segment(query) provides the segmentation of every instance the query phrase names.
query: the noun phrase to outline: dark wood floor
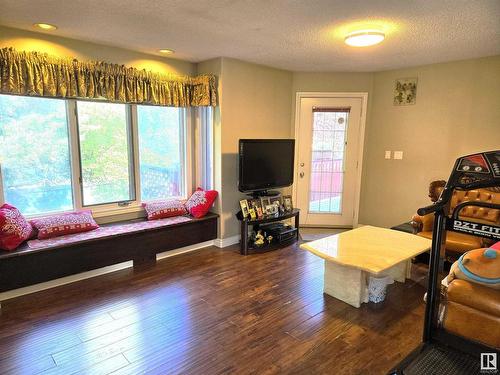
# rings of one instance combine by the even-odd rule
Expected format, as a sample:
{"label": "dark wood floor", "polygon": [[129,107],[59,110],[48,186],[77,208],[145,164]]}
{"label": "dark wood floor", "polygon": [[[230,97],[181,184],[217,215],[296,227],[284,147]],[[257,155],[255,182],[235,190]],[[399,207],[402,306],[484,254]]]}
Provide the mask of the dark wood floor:
{"label": "dark wood floor", "polygon": [[185,373],[190,374],[270,374],[279,373],[302,374],[383,374],[420,342],[423,312],[423,287],[412,281],[390,286],[387,300],[380,305],[366,304],[357,309],[322,293],[323,260],[292,246],[282,250],[244,257],[239,255],[236,247],[221,249],[212,247],[162,260],[152,269],[139,271],[125,270],[4,302],[0,320],[0,374],[136,374],[140,373],[163,374]]}

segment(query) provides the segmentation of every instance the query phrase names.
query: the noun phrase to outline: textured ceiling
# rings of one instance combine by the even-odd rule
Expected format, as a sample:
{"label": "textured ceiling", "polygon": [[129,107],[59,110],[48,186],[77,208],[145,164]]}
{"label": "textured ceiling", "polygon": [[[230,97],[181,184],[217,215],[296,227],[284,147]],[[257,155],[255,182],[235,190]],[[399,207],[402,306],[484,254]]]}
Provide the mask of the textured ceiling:
{"label": "textured ceiling", "polygon": [[[35,22],[55,23],[59,28],[50,34],[126,48],[154,54],[157,48],[170,48],[177,52],[172,57],[196,62],[220,56],[230,57],[294,71],[377,71],[440,62],[500,54],[500,0],[361,0],[336,1],[332,0],[202,0],[196,1],[164,0],[1,0],[0,24],[30,30]],[[343,42],[344,34],[353,29],[377,25],[386,31],[386,39],[381,45],[360,49],[346,46]]]}

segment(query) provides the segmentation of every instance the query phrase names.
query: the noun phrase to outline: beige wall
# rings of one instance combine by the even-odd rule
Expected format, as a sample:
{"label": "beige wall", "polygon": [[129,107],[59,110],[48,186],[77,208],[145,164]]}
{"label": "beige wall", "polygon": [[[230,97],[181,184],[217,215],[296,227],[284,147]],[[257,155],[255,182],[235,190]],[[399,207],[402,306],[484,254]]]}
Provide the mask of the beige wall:
{"label": "beige wall", "polygon": [[[360,223],[384,226],[391,226],[409,219],[415,212],[416,208],[430,203],[426,196],[429,182],[436,179],[447,179],[456,158],[466,154],[500,148],[500,56],[424,66],[415,68],[375,73],[371,111],[367,128],[360,216]],[[404,77],[418,77],[416,105],[408,106],[393,106],[393,92],[395,79]],[[403,160],[384,160],[384,150],[400,150],[404,152]]]}
{"label": "beige wall", "polygon": [[370,92],[372,87],[373,73],[351,73],[331,72],[321,73],[299,72],[293,72],[293,92],[306,91],[314,91],[319,92],[323,91],[328,92]]}
{"label": "beige wall", "polygon": [[171,59],[159,56],[150,55],[129,50],[55,36],[47,33],[39,33],[0,26],[0,48],[9,47],[13,47],[17,50],[22,51],[38,51],[62,57],[73,57],[83,61],[98,60],[119,64],[166,74],[170,73],[186,75],[191,75],[196,73],[196,64],[180,60]]}
{"label": "beige wall", "polygon": [[285,71],[227,58],[222,58],[222,103],[221,107],[222,125],[221,139],[222,167],[222,188],[221,193],[223,209],[221,220],[221,234],[224,239],[239,234],[239,225],[234,215],[239,209],[239,200],[245,197],[237,188],[238,172],[238,139],[243,138],[289,138],[291,134],[290,128],[291,114],[290,95],[292,87],[292,73]]}

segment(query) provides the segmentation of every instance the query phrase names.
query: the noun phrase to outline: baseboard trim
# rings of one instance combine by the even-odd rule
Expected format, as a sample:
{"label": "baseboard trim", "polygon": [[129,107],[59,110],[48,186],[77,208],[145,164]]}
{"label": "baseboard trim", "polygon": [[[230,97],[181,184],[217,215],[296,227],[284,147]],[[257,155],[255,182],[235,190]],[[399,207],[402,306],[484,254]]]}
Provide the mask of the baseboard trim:
{"label": "baseboard trim", "polygon": [[168,251],[160,253],[157,254],[157,260],[165,259],[166,258],[185,253],[193,251],[214,245],[214,240],[210,240],[208,241],[207,241],[188,246],[183,247],[178,249]]}
{"label": "baseboard trim", "polygon": [[240,236],[238,235],[234,235],[236,236],[233,236],[225,238],[218,238],[214,240],[214,245],[220,248],[224,248],[232,245],[237,244],[240,242]]}
{"label": "baseboard trim", "polygon": [[[64,285],[86,279],[125,269],[133,266],[132,260],[121,263],[73,275],[53,280],[33,285],[0,293],[0,302],[25,295]],[[187,246],[177,249],[163,252],[157,254],[157,260],[163,259],[214,245],[216,240],[207,241]]]}

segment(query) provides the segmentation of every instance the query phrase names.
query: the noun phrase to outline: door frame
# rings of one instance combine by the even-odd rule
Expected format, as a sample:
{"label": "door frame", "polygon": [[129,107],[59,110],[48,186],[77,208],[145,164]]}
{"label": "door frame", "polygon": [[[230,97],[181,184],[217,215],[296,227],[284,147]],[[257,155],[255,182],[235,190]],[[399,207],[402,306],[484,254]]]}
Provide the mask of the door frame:
{"label": "door frame", "polygon": [[[364,148],[364,142],[366,126],[367,107],[368,101],[368,92],[296,92],[295,105],[295,118],[293,126],[293,130],[295,139],[295,157],[294,164],[295,168],[294,175],[294,181],[298,181],[298,168],[296,168],[298,161],[298,154],[300,139],[299,140],[300,122],[300,113],[301,107],[300,102],[302,98],[352,98],[361,99],[361,114],[359,132],[357,163],[356,183],[354,197],[354,207],[353,228],[357,227],[359,223],[359,211],[361,187],[362,171]],[[295,182],[292,187],[292,194],[294,202],[298,202],[297,197],[297,185]]]}

